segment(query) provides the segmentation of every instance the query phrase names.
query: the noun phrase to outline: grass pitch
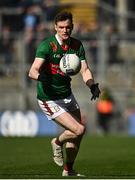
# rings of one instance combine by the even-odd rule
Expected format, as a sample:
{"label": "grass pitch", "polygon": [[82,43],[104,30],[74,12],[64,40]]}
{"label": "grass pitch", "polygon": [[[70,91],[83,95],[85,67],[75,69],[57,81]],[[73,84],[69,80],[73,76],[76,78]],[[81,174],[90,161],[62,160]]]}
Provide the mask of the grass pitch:
{"label": "grass pitch", "polygon": [[[109,136],[105,137],[89,136],[85,136],[82,142],[81,146],[75,165],[75,169],[79,172],[86,175],[87,179],[127,179],[135,178],[135,138],[131,137],[115,137]],[[3,179],[36,179],[61,179],[62,168],[55,165],[52,159],[52,152],[50,143],[51,139],[50,137],[23,138],[6,138],[0,137],[0,178]]]}

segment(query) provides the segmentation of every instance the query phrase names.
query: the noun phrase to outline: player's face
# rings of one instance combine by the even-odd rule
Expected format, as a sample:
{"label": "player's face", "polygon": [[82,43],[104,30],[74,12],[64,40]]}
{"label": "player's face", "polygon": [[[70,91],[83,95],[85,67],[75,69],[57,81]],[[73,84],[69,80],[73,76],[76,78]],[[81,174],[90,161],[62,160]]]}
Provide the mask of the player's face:
{"label": "player's face", "polygon": [[55,29],[57,33],[61,39],[62,40],[66,40],[70,37],[73,27],[73,25],[70,20],[66,20],[64,21],[60,21],[56,23],[58,24],[55,24]]}

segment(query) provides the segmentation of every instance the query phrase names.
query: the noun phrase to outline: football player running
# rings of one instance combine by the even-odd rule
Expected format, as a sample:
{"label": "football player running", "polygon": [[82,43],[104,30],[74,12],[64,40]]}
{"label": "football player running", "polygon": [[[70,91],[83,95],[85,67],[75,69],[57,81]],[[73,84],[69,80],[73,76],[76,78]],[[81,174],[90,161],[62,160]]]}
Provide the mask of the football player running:
{"label": "football player running", "polygon": [[[56,34],[41,42],[37,49],[35,59],[29,71],[29,77],[32,79],[37,80],[37,97],[39,106],[49,119],[51,119],[64,128],[64,132],[62,133],[51,141],[54,162],[59,166],[63,166],[62,176],[83,176],[75,171],[73,167],[78,151],[79,151],[80,143],[85,132],[85,124],[81,120],[81,115],[79,106],[72,92],[71,87],[71,80],[70,76],[65,75],[59,68],[59,64],[60,60],[64,54],[76,54],[79,58],[81,62],[81,68],[80,72],[84,81],[89,88],[92,95],[91,100],[95,100],[99,97],[100,91],[98,84],[94,82],[94,79],[91,71],[88,66],[85,56],[85,51],[83,46],[80,40],[70,37],[73,29],[73,23],[72,14],[68,12],[61,12],[56,15],[54,21],[54,25],[56,32]],[[66,157],[63,157],[63,149],[65,147]]]}

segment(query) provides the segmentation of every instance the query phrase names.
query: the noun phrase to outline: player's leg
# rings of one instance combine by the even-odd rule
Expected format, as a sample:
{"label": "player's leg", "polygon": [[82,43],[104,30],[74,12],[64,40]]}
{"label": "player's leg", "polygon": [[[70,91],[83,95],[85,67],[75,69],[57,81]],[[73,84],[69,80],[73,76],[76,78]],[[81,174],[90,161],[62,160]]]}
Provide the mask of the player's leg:
{"label": "player's leg", "polygon": [[[76,175],[77,176],[81,176],[81,175],[75,172],[74,173],[73,167],[75,160],[79,150],[80,144],[81,141],[84,133],[74,139],[73,141],[68,141],[66,144],[66,157],[64,167],[63,174],[61,175],[66,176],[72,176]],[[72,112],[72,115],[75,117],[81,122],[81,116],[80,111],[78,108],[77,110]]]}
{"label": "player's leg", "polygon": [[[62,114],[55,118],[55,122],[56,122],[65,128],[66,130],[62,133],[56,138],[52,140],[52,144],[54,155],[54,159],[55,163],[61,166],[63,165],[62,158],[61,159],[62,148],[61,148],[63,144],[67,142],[71,142],[72,146],[74,146],[74,151],[76,152],[73,152],[74,159],[75,159],[77,152],[75,146],[77,146],[78,148],[79,140],[82,136],[84,134],[85,128],[79,121],[78,123],[78,118],[77,120],[74,116],[67,112],[62,113]],[[70,154],[72,153],[73,147],[69,153]],[[75,141],[76,143],[73,142]],[[70,156],[69,154],[68,156]],[[77,145],[74,145],[75,144]]]}
{"label": "player's leg", "polygon": [[[79,148],[80,144],[83,134],[74,139],[74,141],[70,142],[69,140],[66,144],[66,161],[67,163],[72,164],[73,164],[77,155]],[[81,121],[81,116],[80,111],[78,108],[77,110],[72,112],[72,115],[75,117],[80,121]],[[68,167],[68,164],[67,165],[67,169],[71,168],[73,167]]]}

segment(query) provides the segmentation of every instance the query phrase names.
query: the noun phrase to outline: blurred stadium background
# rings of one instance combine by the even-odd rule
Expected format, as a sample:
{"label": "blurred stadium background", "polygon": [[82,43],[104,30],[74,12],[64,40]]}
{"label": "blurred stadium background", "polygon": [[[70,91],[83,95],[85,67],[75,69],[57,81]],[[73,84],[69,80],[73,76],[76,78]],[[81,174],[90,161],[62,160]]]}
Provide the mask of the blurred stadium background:
{"label": "blurred stadium background", "polygon": [[[73,35],[81,40],[85,46],[87,59],[94,74],[95,78],[100,84],[101,88],[105,87],[109,88],[115,101],[115,114],[111,123],[110,133],[121,135],[135,135],[135,65],[135,0],[74,0],[76,1],[69,0],[5,0],[0,2],[0,135],[7,136],[25,136],[48,135],[52,135],[57,134],[60,130],[56,125],[51,122],[48,122],[44,115],[41,113],[36,100],[36,82],[30,80],[27,75],[30,66],[34,59],[35,50],[40,41],[54,33],[53,26],[53,19],[55,14],[59,11],[64,10],[68,10],[74,14],[74,28]],[[78,101],[82,109],[82,116],[87,122],[87,134],[100,134],[96,121],[97,117],[96,102],[91,102],[89,90],[80,79],[80,75],[73,77],[73,90]]]}

